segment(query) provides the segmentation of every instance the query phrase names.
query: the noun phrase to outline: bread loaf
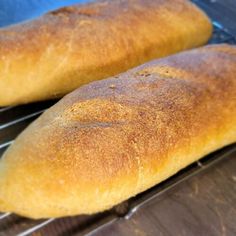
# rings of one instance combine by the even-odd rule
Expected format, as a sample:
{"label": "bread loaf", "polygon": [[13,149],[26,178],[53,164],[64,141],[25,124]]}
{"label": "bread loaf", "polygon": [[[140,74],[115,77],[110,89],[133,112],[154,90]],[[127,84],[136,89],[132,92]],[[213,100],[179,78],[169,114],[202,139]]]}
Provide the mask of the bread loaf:
{"label": "bread loaf", "polygon": [[209,38],[213,28],[205,14],[187,0],[103,0],[92,3],[64,8],[47,14],[33,21],[0,30],[0,106],[4,106],[25,103],[62,96],[83,84],[117,74],[152,59],[165,56],[183,50],[204,44]]}
{"label": "bread loaf", "polygon": [[210,46],[151,62],[113,78],[95,82],[80,88],[65,97],[36,120],[18,137],[12,146],[8,149],[0,162],[0,211],[8,211],[34,218],[41,218],[67,216],[81,214],[89,214],[105,210],[143,191],[164,180],[186,166],[213,151],[236,141],[236,47],[224,45]]}

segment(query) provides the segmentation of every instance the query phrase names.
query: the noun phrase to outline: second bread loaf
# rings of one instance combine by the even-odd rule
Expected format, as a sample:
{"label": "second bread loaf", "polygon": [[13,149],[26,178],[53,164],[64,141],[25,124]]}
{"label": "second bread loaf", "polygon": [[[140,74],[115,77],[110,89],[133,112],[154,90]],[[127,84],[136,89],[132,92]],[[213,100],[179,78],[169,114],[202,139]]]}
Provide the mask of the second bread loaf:
{"label": "second bread loaf", "polygon": [[187,0],[113,0],[102,0],[87,4],[64,8],[47,14],[33,21],[0,30],[0,106],[26,103],[61,96],[86,83],[104,78],[121,72],[152,59],[165,56],[183,50],[195,47],[203,44],[209,39],[212,29],[210,22],[205,14]]}

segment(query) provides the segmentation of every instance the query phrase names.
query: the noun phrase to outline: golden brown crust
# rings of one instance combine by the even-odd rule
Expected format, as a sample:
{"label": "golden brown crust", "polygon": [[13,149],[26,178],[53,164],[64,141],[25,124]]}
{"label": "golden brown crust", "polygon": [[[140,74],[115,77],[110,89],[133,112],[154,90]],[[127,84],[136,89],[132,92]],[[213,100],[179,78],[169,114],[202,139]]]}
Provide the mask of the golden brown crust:
{"label": "golden brown crust", "polygon": [[212,29],[209,19],[196,7],[186,0],[114,0],[110,1],[102,0],[93,3],[64,8],[47,14],[36,20],[4,29],[0,31],[0,106],[24,103],[41,100],[63,95],[69,92],[83,84],[111,76],[155,58],[165,56],[183,50],[204,44],[210,37]]}
{"label": "golden brown crust", "polygon": [[11,211],[27,216],[35,218],[55,217],[97,212],[108,208],[156,184],[172,175],[184,167],[211,152],[236,141],[236,47],[225,45],[205,47],[145,64],[118,76],[118,77],[92,83],[82,87],[68,95],[47,111],[23,132],[5,154],[0,163],[0,211]]}

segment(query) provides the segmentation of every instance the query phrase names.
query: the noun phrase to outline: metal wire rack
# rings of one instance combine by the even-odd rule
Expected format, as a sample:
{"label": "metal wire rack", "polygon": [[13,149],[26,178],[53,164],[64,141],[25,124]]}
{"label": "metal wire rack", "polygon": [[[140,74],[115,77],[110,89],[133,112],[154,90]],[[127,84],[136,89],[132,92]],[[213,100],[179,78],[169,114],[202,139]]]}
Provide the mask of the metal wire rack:
{"label": "metal wire rack", "polygon": [[[31,235],[37,231],[38,233],[43,228],[47,227],[52,224],[63,225],[64,232],[61,232],[61,235],[90,235],[94,232],[122,218],[129,220],[133,213],[146,204],[164,192],[175,186],[183,181],[213,165],[217,162],[225,158],[231,153],[236,151],[236,145],[232,145],[223,149],[204,158],[181,171],[177,174],[164,182],[141,194],[119,205],[108,211],[98,214],[90,216],[84,216],[70,217],[58,219],[36,220],[27,219],[10,213],[0,213],[0,235],[17,235],[22,236]],[[13,141],[16,136],[32,121],[40,115],[45,110],[57,101],[48,101],[46,102],[37,103],[21,106],[0,108],[0,156]],[[217,22],[213,22],[214,26],[214,32],[209,44],[218,43],[223,43],[236,44],[236,38],[232,35]]]}

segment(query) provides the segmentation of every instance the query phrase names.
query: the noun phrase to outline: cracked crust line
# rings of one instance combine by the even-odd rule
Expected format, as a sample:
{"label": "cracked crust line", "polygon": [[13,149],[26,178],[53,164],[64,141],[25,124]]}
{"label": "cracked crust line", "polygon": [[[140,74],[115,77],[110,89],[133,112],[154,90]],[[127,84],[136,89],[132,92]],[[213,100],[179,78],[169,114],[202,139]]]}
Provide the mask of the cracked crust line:
{"label": "cracked crust line", "polygon": [[135,158],[137,162],[138,171],[137,174],[138,174],[137,177],[136,192],[140,187],[140,184],[142,169],[140,158],[138,155],[135,155]]}
{"label": "cracked crust line", "polygon": [[62,66],[68,61],[70,53],[72,52],[72,46],[74,39],[75,31],[71,31],[73,32],[70,37],[70,39],[68,43],[67,50],[64,57],[63,58],[63,59],[54,70],[53,70],[49,76],[49,77],[53,77]]}

